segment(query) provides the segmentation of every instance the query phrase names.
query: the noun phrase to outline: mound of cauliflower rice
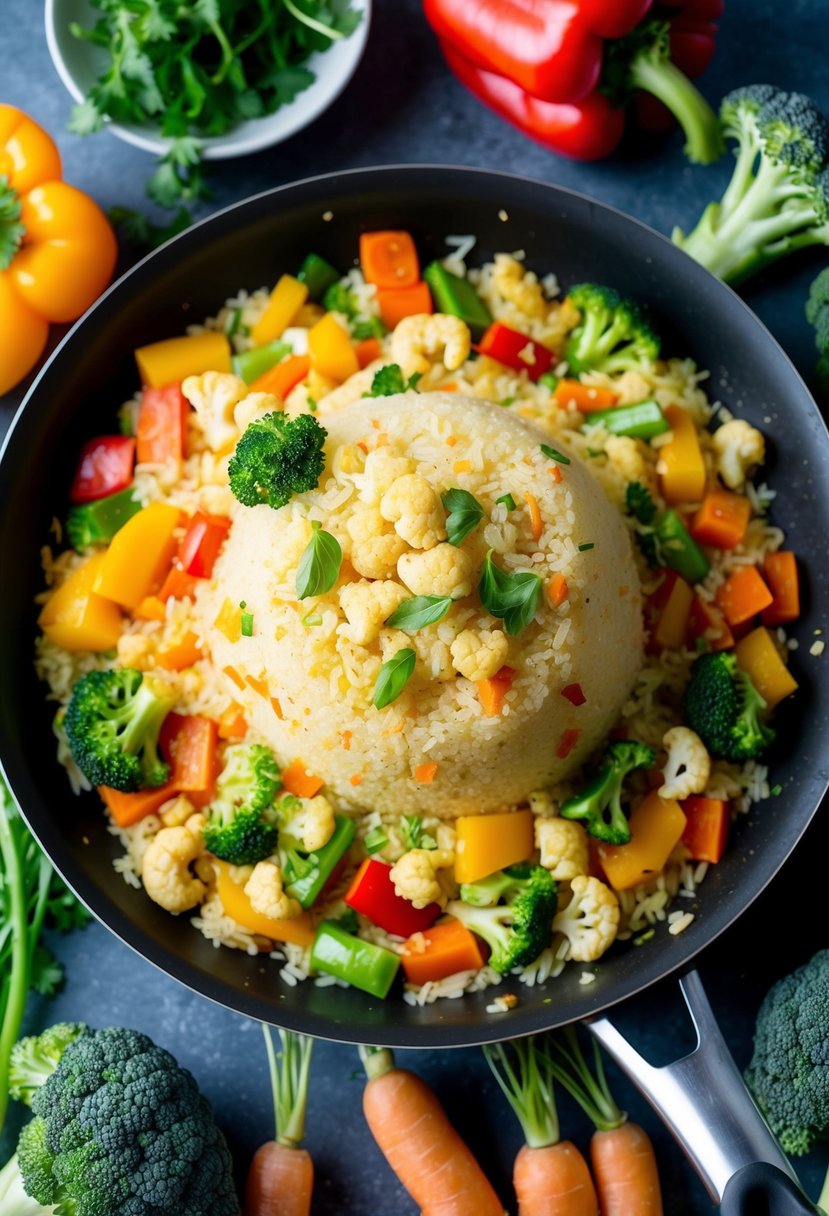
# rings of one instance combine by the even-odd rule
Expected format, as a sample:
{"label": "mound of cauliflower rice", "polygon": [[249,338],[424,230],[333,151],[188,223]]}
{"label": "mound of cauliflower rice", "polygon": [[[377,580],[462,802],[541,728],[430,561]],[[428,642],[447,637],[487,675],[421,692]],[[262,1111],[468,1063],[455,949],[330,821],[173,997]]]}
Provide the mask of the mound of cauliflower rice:
{"label": "mound of cauliflower rice", "polygon": [[[277,365],[251,380],[239,359],[260,349],[279,290],[240,293],[175,349],[187,352],[171,384],[145,378],[155,349],[137,352],[145,387],[121,408],[122,429],[137,437],[137,461],[128,481],[135,513],[113,537],[64,548],[60,520],[43,556],[45,579],[35,665],[57,710],[58,755],[77,794],[92,785],[64,724],[66,708],[89,672],[132,672],[174,704],[159,737],[168,779],[144,790],[114,789],[97,782],[120,852],[113,864],[128,883],[219,945],[272,956],[275,983],[349,983],[384,997],[402,966],[404,1000],[422,1004],[503,983],[543,984],[572,962],[591,965],[618,939],[649,940],[661,921],[672,934],[690,925],[698,886],[714,856],[700,851],[688,826],[695,801],[720,805],[724,823],[770,793],[763,763],[717,758],[682,720],[682,694],[699,653],[720,648],[722,591],[735,571],[762,564],[785,540],[766,516],[772,493],[751,478],[764,459],[763,436],[705,397],[705,375],[689,360],[643,357],[635,367],[572,371],[564,350],[582,315],[551,275],[539,280],[518,251],[471,270],[454,254],[442,267],[467,283],[490,318],[527,343],[509,363],[475,349],[467,322],[453,313],[412,314],[384,327],[384,290],[353,269],[319,303],[298,290],[294,310],[268,341],[284,344]],[[634,484],[660,512],[673,503],[687,521],[701,503],[665,497],[666,451],[685,419],[696,439],[706,481],[745,501],[745,528],[736,546],[705,546],[706,571],[688,582],[652,558],[629,496]],[[231,489],[229,469],[241,437],[279,414],[280,426],[310,414],[320,429],[321,475],[283,503],[242,504]],[[627,848],[569,813],[615,741],[633,741],[644,750],[625,778],[623,802],[631,826],[657,800],[666,844],[658,866],[614,883]],[[174,507],[165,556],[138,598],[117,597],[99,570],[148,510]],[[647,402],[672,422],[648,438],[592,423],[593,397],[616,408]],[[169,453],[142,442],[142,413],[173,387],[187,426]],[[666,577],[689,588],[682,628],[663,637]],[[227,823],[253,812],[261,845],[225,846]],[[334,367],[314,336],[330,326],[351,354]],[[195,526],[214,537],[210,560],[191,561]],[[348,958],[354,941],[374,950],[371,974]],[[181,776],[198,739],[202,778]],[[783,629],[764,630],[778,657],[788,653]],[[492,1004],[493,1013],[515,1006],[511,993]],[[379,387],[392,367],[396,392]],[[207,367],[191,352],[211,350]],[[551,370],[532,368],[540,352]]]}

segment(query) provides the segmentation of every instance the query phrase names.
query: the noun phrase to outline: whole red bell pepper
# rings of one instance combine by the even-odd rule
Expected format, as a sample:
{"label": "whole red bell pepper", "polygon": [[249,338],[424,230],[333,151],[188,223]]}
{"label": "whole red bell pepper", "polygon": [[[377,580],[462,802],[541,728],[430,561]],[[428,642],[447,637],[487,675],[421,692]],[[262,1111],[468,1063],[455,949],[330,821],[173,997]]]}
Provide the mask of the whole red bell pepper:
{"label": "whole red bell pepper", "polygon": [[609,154],[621,139],[625,125],[625,106],[634,100],[643,126],[660,129],[675,118],[685,131],[687,157],[697,163],[709,163],[722,153],[722,140],[716,115],[688,79],[704,71],[713,53],[722,0],[671,0],[653,7],[653,0],[424,0],[425,15],[438,35],[449,66],[470,91],[522,131],[555,152],[578,159],[598,159]]}

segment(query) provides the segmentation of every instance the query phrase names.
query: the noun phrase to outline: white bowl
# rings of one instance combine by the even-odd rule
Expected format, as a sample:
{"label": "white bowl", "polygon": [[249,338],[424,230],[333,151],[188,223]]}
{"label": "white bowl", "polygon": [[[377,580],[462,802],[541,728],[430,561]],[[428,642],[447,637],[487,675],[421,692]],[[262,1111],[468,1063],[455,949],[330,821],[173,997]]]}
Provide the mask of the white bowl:
{"label": "white bowl", "polygon": [[[349,37],[335,42],[324,52],[315,53],[303,64],[316,75],[314,82],[293,100],[267,116],[242,122],[223,136],[199,138],[205,160],[218,160],[249,154],[283,141],[309,124],[334,102],[350,80],[364,51],[369,31],[372,0],[353,0],[353,6],[364,14],[360,23]],[[55,67],[63,83],[76,102],[81,102],[89,88],[94,84],[106,55],[103,49],[72,35],[69,25],[74,22],[90,27],[99,15],[86,0],[45,0],[45,26],[48,48]],[[126,142],[152,153],[164,154],[170,142],[148,125],[125,125],[106,120],[107,128]]]}

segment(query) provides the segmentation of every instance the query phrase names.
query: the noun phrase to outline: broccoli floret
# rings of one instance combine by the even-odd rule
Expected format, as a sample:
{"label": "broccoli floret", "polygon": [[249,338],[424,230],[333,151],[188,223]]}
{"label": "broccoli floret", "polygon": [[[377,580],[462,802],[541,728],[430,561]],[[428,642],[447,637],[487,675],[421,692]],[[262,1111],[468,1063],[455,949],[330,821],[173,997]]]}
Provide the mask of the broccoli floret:
{"label": "broccoli floret", "polygon": [[[487,942],[491,950],[489,965],[502,974],[533,962],[552,941],[552,923],[557,907],[557,886],[549,871],[538,865],[527,865],[522,867],[515,866],[489,879],[490,890],[480,883],[461,888],[461,900],[451,902],[447,907],[447,912],[458,919],[470,930]],[[465,890],[483,898],[493,895],[505,902],[483,907],[465,902]]]}
{"label": "broccoli floret", "polygon": [[810,1151],[816,1142],[829,1138],[829,950],[822,950],[807,963],[776,983],[767,993],[757,1016],[753,1055],[745,1076],[759,1106],[785,1152],[799,1156]]}
{"label": "broccoli floret", "polygon": [[270,856],[276,847],[277,830],[271,810],[280,781],[280,773],[274,756],[266,746],[256,744],[230,746],[225,753],[223,769],[217,781],[216,795],[209,807],[203,837],[207,850],[217,857],[235,865],[253,864]]}
{"label": "broccoli floret", "polygon": [[612,288],[590,283],[582,283],[571,288],[568,294],[570,300],[582,315],[580,322],[571,333],[565,348],[565,357],[572,371],[578,373],[590,370],[597,370],[609,374],[620,373],[656,359],[659,355],[660,341],[636,304],[622,297]]}
{"label": "broccoli floret", "polygon": [[756,688],[749,675],[738,666],[736,656],[728,651],[702,654],[694,661],[682,704],[685,723],[699,735],[712,755],[737,763],[758,758],[775,738],[775,732],[762,721],[759,716],[767,704]]}
{"label": "broccoli floret", "polygon": [[671,239],[695,259],[727,282],[739,282],[792,251],[815,245],[829,245],[829,125],[807,96],[786,92],[767,84],[735,90],[723,98],[720,113],[725,135],[737,143],[736,163],[729,183],[720,201],[709,204],[696,226],[687,236],[676,228]]}
{"label": "broccoli floret", "polygon": [[399,364],[392,363],[381,368],[374,374],[370,390],[362,395],[366,397],[381,397],[399,394],[415,389],[418,382],[421,378],[421,373],[415,373],[405,379]]}
{"label": "broccoli floret", "polygon": [[3,1216],[44,1216],[53,1210],[85,1216],[239,1216],[228,1147],[191,1073],[179,1067],[172,1056],[138,1031],[111,1028],[84,1033],[67,1047],[57,1067],[32,1098],[34,1117],[20,1135],[17,1154],[0,1174]]}
{"label": "broccoli floret", "polygon": [[328,433],[311,414],[301,414],[291,420],[279,412],[271,412],[252,422],[241,437],[228,466],[231,491],[243,505],[252,506],[264,503],[276,509],[285,505],[294,494],[304,493],[316,488],[325,464],[323,445]]}
{"label": "broccoli floret", "polygon": [[815,342],[819,355],[816,366],[815,379],[818,388],[822,395],[829,397],[829,266],[820,272],[812,284],[805,310],[807,319],[815,330]]}
{"label": "broccoli floret", "polygon": [[169,774],[169,765],[160,758],[158,751],[158,736],[163,721],[177,699],[176,689],[162,681],[130,668],[116,670],[92,671],[82,676],[74,685],[63,723],[66,737],[75,762],[92,785],[104,785],[126,792],[163,785]]}
{"label": "broccoli floret", "polygon": [[621,845],[630,842],[631,834],[621,800],[624,781],[628,774],[639,768],[649,768],[655,760],[655,751],[640,741],[622,740],[610,744],[607,750],[604,764],[593,780],[578,794],[566,800],[560,808],[561,817],[582,821],[588,833],[597,839],[613,845]]}
{"label": "broccoli floret", "polygon": [[22,1038],[12,1047],[9,1072],[9,1089],[12,1097],[30,1107],[35,1093],[55,1070],[68,1046],[87,1031],[87,1027],[79,1023],[58,1023],[39,1035]]}
{"label": "broccoli floret", "polygon": [[331,285],[326,291],[323,298],[323,304],[326,310],[337,312],[344,316],[350,321],[354,320],[359,314],[359,306],[357,298],[354,292],[348,288],[345,282],[340,281]]}

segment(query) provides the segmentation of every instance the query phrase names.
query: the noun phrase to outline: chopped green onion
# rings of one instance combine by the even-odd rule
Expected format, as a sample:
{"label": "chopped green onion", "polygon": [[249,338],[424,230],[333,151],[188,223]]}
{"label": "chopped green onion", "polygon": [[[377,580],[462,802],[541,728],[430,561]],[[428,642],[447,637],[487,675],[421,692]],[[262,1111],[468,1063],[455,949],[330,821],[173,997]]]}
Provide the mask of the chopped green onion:
{"label": "chopped green onion", "polygon": [[297,572],[296,581],[297,597],[301,599],[326,593],[334,586],[340,571],[342,560],[342,549],[335,537],[322,529],[319,521],[312,521],[313,535],[301,557]]}
{"label": "chopped green onion", "polygon": [[541,375],[538,380],[537,383],[547,388],[552,392],[558,387],[559,379],[556,375],[550,372],[548,372]]}
{"label": "chopped green onion", "polygon": [[549,458],[562,464],[567,465],[571,463],[570,458],[556,449],[546,444],[541,444],[540,449],[543,454]]}
{"label": "chopped green onion", "polygon": [[583,431],[599,426],[610,434],[649,440],[670,430],[670,426],[659,405],[655,400],[647,400],[628,406],[619,406],[593,412],[587,417],[582,425]]}
{"label": "chopped green onion", "polygon": [[460,488],[451,488],[441,495],[441,500],[448,514],[446,522],[447,536],[449,543],[457,547],[461,544],[467,535],[478,525],[485,515],[484,509],[471,493]]}
{"label": "chopped green onion", "polygon": [[382,665],[376,681],[373,697],[373,703],[376,708],[381,709],[393,702],[402,692],[414,672],[416,657],[415,651],[409,648],[404,648],[399,651],[389,660]]}
{"label": "chopped green onion", "polygon": [[381,826],[371,830],[365,837],[364,844],[367,851],[370,855],[381,851],[389,842],[388,836]]}
{"label": "chopped green onion", "polygon": [[493,616],[503,620],[507,634],[514,636],[523,630],[532,620],[537,610],[543,581],[539,575],[526,571],[507,572],[495,565],[492,559],[492,550],[489,551],[485,560],[478,589],[481,602],[486,610]]}
{"label": "chopped green onion", "polygon": [[422,277],[428,285],[439,312],[459,317],[468,327],[474,340],[478,340],[492,322],[492,316],[469,280],[456,275],[448,270],[439,262],[435,260],[423,269]]}
{"label": "chopped green onion", "polygon": [[246,611],[246,601],[241,601],[239,606],[241,610],[241,635],[247,637],[253,637],[253,615]]}
{"label": "chopped green onion", "polygon": [[307,405],[309,410],[312,414],[317,412],[318,405],[316,401],[309,396],[307,399]]}
{"label": "chopped green onion", "polygon": [[636,946],[640,946],[652,939],[655,935],[655,929],[650,928],[633,939],[633,944]]}
{"label": "chopped green onion", "polygon": [[595,547],[594,542],[588,542],[579,544],[578,549],[581,552],[585,552],[591,550]]}
{"label": "chopped green onion", "polygon": [[306,628],[320,626],[322,623],[322,615],[318,612],[308,612],[301,620],[302,625]]}
{"label": "chopped green onion", "polygon": [[496,500],[496,504],[504,504],[509,512],[516,509],[516,503],[511,493],[507,493]]}
{"label": "chopped green onion", "polygon": [[230,314],[225,324],[224,332],[227,337],[231,338],[237,334],[242,326],[242,318],[243,312],[241,308],[235,308]]}
{"label": "chopped green onion", "polygon": [[451,607],[452,599],[447,596],[416,596],[402,602],[386,621],[388,625],[412,632],[438,622],[446,616]]}

